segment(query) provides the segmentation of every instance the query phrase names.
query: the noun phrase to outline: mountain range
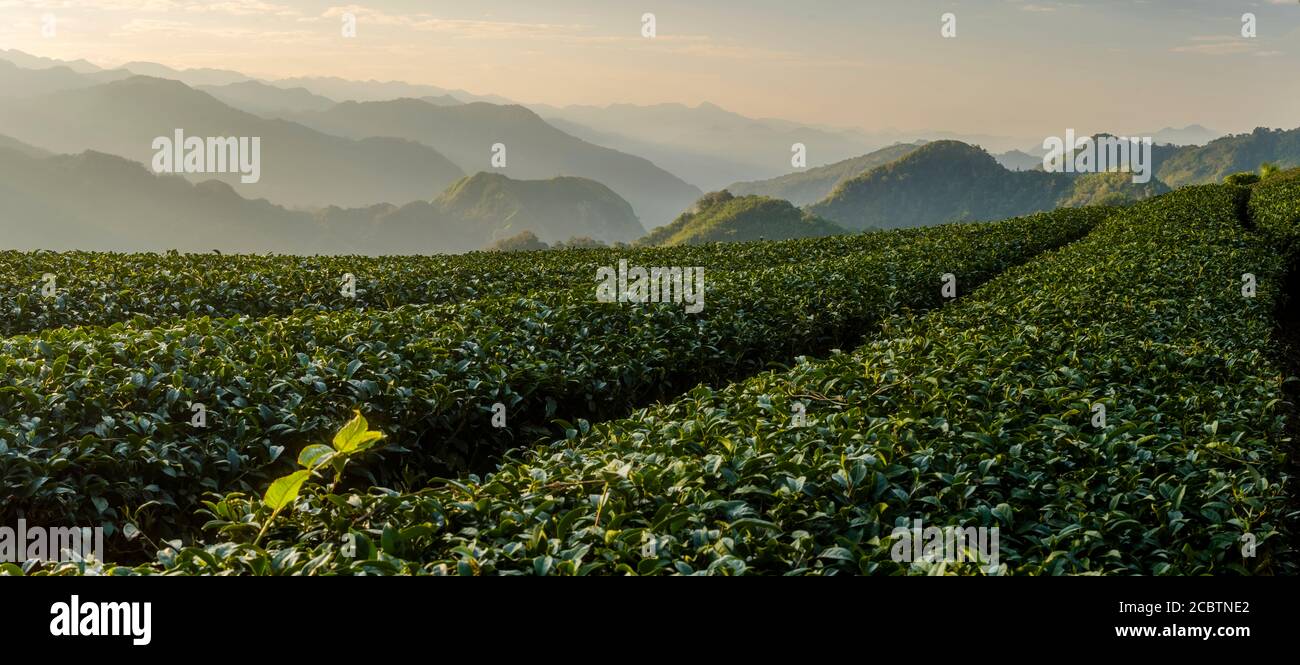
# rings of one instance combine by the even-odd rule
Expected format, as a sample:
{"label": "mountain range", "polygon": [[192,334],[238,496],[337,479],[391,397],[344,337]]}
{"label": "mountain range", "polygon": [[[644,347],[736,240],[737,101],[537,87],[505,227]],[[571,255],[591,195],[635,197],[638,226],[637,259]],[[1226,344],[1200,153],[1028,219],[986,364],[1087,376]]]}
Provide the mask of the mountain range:
{"label": "mountain range", "polygon": [[574,177],[535,182],[511,180],[501,175],[482,173],[457,181],[434,200],[353,208],[330,207],[313,211],[292,210],[263,200],[246,200],[228,184],[214,180],[193,183],[179,176],[154,174],[137,162],[98,152],[45,156],[12,146],[23,144],[0,136],[0,196],[6,248],[66,250],[75,249],[112,251],[269,252],[301,254],[418,254],[463,252],[481,248],[497,238],[526,228],[551,243],[582,235],[608,243],[633,241],[644,233],[629,204],[600,183]]}
{"label": "mountain range", "polygon": [[261,137],[260,182],[245,184],[238,173],[204,173],[198,179],[218,179],[231,185],[243,195],[290,206],[356,206],[431,198],[466,173],[433,148],[400,138],[376,136],[355,140],[321,132],[295,123],[268,119],[228,107],[213,97],[172,80],[135,76],[119,81],[13,100],[0,100],[0,125],[8,135],[53,152],[72,153],[91,150],[118,155],[152,165],[157,137],[172,137],[178,128],[191,137]]}
{"label": "mountain range", "polygon": [[[53,247],[75,240],[103,248],[212,248],[246,251],[397,253],[468,250],[526,232],[551,245],[578,236],[606,243],[629,242],[658,227],[642,244],[669,244],[787,237],[1010,216],[1059,206],[1135,200],[1177,185],[1211,182],[1269,161],[1286,168],[1300,164],[1300,130],[1269,130],[1222,137],[1199,125],[1155,131],[1155,180],[1141,187],[1119,173],[1089,175],[1045,173],[1039,149],[1006,150],[1007,137],[968,137],[966,142],[942,138],[952,133],[932,131],[920,140],[884,141],[897,132],[869,132],[747,117],[713,105],[522,106],[504,98],[418,84],[311,77],[268,81],[223,69],[180,69],[139,61],[112,69],[0,50],[0,125],[7,205],[0,223],[23,225],[8,237]],[[246,183],[239,173],[193,173],[183,177],[153,174],[154,140],[179,130],[192,137],[257,136],[263,147],[259,181]],[[790,169],[791,145],[803,143],[811,168]],[[76,201],[60,200],[59,188],[79,193]],[[725,191],[704,196],[699,185]],[[991,154],[973,142],[1007,151]],[[121,189],[92,186],[97,180]]]}
{"label": "mountain range", "polygon": [[1155,180],[1145,185],[1132,184],[1129,174],[1102,174],[1102,181],[1108,175],[1116,181],[1111,187],[1087,186],[1081,194],[1078,189],[1081,178],[1074,174],[1039,171],[1008,171],[983,149],[956,141],[936,141],[917,148],[901,158],[840,183],[827,198],[808,207],[807,211],[852,230],[921,226],[957,220],[987,220],[1004,218],[1057,208],[1068,201],[1072,205],[1097,204],[1104,195],[1108,204],[1116,201],[1113,193],[1130,200],[1144,198],[1168,189]]}
{"label": "mountain range", "polygon": [[198,85],[196,89],[207,93],[227,105],[256,115],[272,117],[285,114],[326,111],[338,103],[334,100],[314,93],[302,87],[282,88],[258,81],[248,80],[220,85]]}
{"label": "mountain range", "polygon": [[[466,174],[490,169],[493,145],[506,146],[507,166],[500,172],[516,179],[543,179],[570,175],[598,179],[631,203],[642,222],[651,227],[668,223],[703,192],[645,159],[586,142],[553,127],[525,107],[478,102],[465,104],[446,96],[372,102],[336,101],[304,88],[283,88],[222,70],[183,70],[193,82],[206,81],[198,90],[176,80],[133,75],[126,68],[83,75],[61,66],[31,71],[0,60],[0,83],[13,78],[14,98],[0,100],[0,126],[9,134],[50,151],[65,153],[95,150],[150,163],[153,139],[182,128],[188,136],[259,136],[264,147],[263,179],[255,185],[242,183],[237,175],[202,174],[228,183],[245,195],[297,207],[356,206],[427,199]],[[171,74],[180,70],[130,62],[126,67],[155,74]],[[442,90],[422,87],[407,92],[436,92]]]}
{"label": "mountain range", "polygon": [[496,144],[504,147],[505,167],[499,170],[513,178],[528,179],[575,176],[599,180],[630,203],[646,227],[662,226],[697,199],[703,192],[645,159],[596,145],[574,137],[546,123],[534,112],[519,105],[499,105],[480,102],[445,107],[412,98],[378,102],[343,102],[324,111],[281,116],[320,131],[343,137],[392,136],[436,148],[467,172],[497,169],[493,162]]}
{"label": "mountain range", "polygon": [[827,164],[860,155],[876,148],[878,144],[860,132],[813,127],[781,120],[749,118],[708,103],[692,106],[680,104],[587,106],[556,107],[544,105],[529,105],[549,122],[579,137],[621,150],[646,156],[670,171],[706,189],[714,189],[731,182],[777,176],[789,170],[793,144],[804,144],[809,164]]}

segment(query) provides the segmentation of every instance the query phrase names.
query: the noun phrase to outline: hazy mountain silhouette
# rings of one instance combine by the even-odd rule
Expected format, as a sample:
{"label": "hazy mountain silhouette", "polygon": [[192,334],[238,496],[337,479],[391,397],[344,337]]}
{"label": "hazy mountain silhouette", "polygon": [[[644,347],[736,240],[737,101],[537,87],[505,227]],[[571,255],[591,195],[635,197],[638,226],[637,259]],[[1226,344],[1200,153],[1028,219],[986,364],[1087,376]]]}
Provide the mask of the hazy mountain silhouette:
{"label": "hazy mountain silhouette", "polygon": [[449,96],[463,103],[482,102],[507,105],[514,104],[512,100],[496,95],[480,95],[457,89],[447,89],[436,86],[410,83],[399,81],[381,81],[373,80],[357,81],[334,77],[293,77],[284,79],[264,81],[269,84],[280,87],[301,87],[319,95],[342,101],[384,101],[405,98],[442,97]]}
{"label": "hazy mountain silhouette", "polygon": [[225,85],[210,86],[199,86],[195,88],[211,95],[231,107],[257,115],[270,116],[288,113],[310,112],[327,110],[338,102],[313,93],[304,88],[281,88],[257,81],[244,81]]}
{"label": "hazy mountain silhouette", "polygon": [[243,194],[293,206],[330,205],[352,206],[430,198],[464,174],[456,165],[428,146],[396,138],[366,138],[357,141],[334,136],[287,121],[267,119],[229,107],[208,94],[175,81],[134,76],[123,81],[18,100],[0,100],[0,125],[12,137],[55,152],[72,153],[90,149],[119,155],[150,165],[154,156],[153,139],[173,136],[175,128],[182,128],[186,136],[211,137],[261,137],[261,181],[253,184],[241,184],[239,174],[198,174],[195,180],[216,179],[230,184]]}
{"label": "hazy mountain silhouette", "polygon": [[101,71],[90,73],[79,73],[65,66],[53,66],[36,69],[22,67],[9,61],[0,59],[0,98],[12,98],[36,96],[55,92],[90,87],[101,83],[130,77],[131,73],[121,70]]}
{"label": "hazy mountain silhouette", "polygon": [[594,143],[648,157],[661,166],[695,184],[708,188],[719,187],[727,183],[776,177],[789,171],[793,144],[802,143],[806,147],[809,165],[822,165],[864,154],[882,145],[856,131],[818,128],[782,120],[750,118],[708,103],[691,106],[670,103],[644,106],[625,104],[557,107],[539,104],[530,106],[543,117],[563,124],[564,129]]}
{"label": "hazy mountain silhouette", "polygon": [[994,156],[998,163],[1009,170],[1016,171],[1018,170],[1023,171],[1041,169],[1043,165],[1043,157],[1030,154],[1020,150],[1011,150]]}
{"label": "hazy mountain silhouette", "polygon": [[555,117],[546,117],[545,122],[567,133],[590,143],[643,157],[704,191],[715,190],[738,179],[774,175],[781,170],[744,162],[724,154],[710,154],[690,147],[652,143],[621,135],[598,131],[577,123]]}
{"label": "hazy mountain silhouette", "polygon": [[453,106],[465,103],[449,94],[445,95],[437,96],[429,96],[419,97],[420,100],[439,106]]}
{"label": "hazy mountain silhouette", "polygon": [[735,183],[725,188],[736,196],[757,195],[783,199],[799,206],[813,204],[825,198],[840,184],[872,169],[893,162],[917,149],[920,144],[897,144],[870,153],[825,166],[812,168],[767,180]]}
{"label": "hazy mountain silhouette", "polygon": [[174,80],[182,82],[192,87],[203,86],[220,86],[252,80],[249,76],[236,71],[206,68],[178,69],[156,63],[133,61],[122,65],[121,69],[125,69],[137,75]]}
{"label": "hazy mountain silhouette", "polygon": [[553,240],[585,235],[610,242],[632,240],[643,233],[628,203],[600,184],[572,177],[539,182],[517,182],[492,173],[463,179],[434,201],[417,201],[400,207],[389,204],[349,209],[331,207],[313,212],[290,210],[263,200],[245,200],[229,185],[213,180],[195,183],[178,176],[154,174],[137,162],[97,152],[41,157],[0,146],[0,224],[7,248],[21,249],[133,251],[238,252],[394,254],[458,252],[476,249],[498,237],[526,229]]}
{"label": "hazy mountain silhouette", "polygon": [[30,157],[36,157],[40,158],[52,156],[51,152],[27,144],[7,136],[0,135],[0,149],[14,150]]}
{"label": "hazy mountain silhouette", "polygon": [[171,249],[203,253],[217,248],[224,252],[289,252],[309,254],[332,249],[321,241],[321,230],[307,213],[293,212],[266,202],[243,199],[229,186],[214,180],[196,184],[177,176],[153,174],[137,162],[96,152],[36,159],[13,150],[0,150],[0,185],[5,203],[0,220],[5,230],[6,248],[63,250],[160,251]]}
{"label": "hazy mountain silhouette", "polygon": [[103,71],[100,67],[83,59],[68,61],[36,56],[14,49],[0,49],[0,60],[8,61],[20,67],[35,70],[60,67],[65,67],[77,73],[93,73]]}
{"label": "hazy mountain silhouette", "polygon": [[599,181],[631,203],[646,228],[665,224],[701,195],[699,190],[645,159],[585,142],[558,130],[524,107],[496,105],[480,102],[454,106],[438,106],[415,99],[402,99],[384,102],[344,102],[325,112],[286,116],[322,131],[343,136],[393,136],[420,142],[438,150],[468,172],[492,169],[493,145],[505,144],[507,166],[501,172],[515,179],[534,179],[568,175],[590,178]]}
{"label": "hazy mountain silhouette", "polygon": [[797,208],[786,201],[760,196],[736,197],[726,190],[706,195],[669,225],[661,227],[639,241],[639,245],[654,246],[769,240],[816,237],[846,233],[845,229]]}
{"label": "hazy mountain silhouette", "polygon": [[[323,247],[361,246],[402,253],[418,247],[463,250],[530,228],[546,243],[584,235],[615,243],[675,219],[700,196],[700,189],[672,175],[675,170],[711,187],[736,173],[729,216],[692,215],[693,224],[665,230],[663,237],[737,239],[757,227],[768,237],[782,237],[767,220],[806,223],[767,202],[744,201],[747,195],[763,195],[807,206],[811,213],[851,229],[929,224],[955,219],[991,219],[1054,207],[1144,197],[1164,187],[1161,181],[1138,187],[1118,174],[1087,176],[1042,173],[1040,150],[1012,151],[995,156],[959,141],[937,141],[921,148],[905,143],[871,151],[871,144],[900,132],[867,132],[810,126],[783,120],[749,118],[712,105],[535,106],[552,121],[502,98],[395,81],[356,81],[320,76],[261,82],[234,70],[178,69],[142,61],[109,71],[84,61],[68,62],[0,50],[0,149],[30,158],[89,150],[115,154],[149,165],[154,155],[153,139],[183,129],[186,136],[261,136],[261,182],[245,185],[238,174],[192,174],[191,181],[219,180],[235,190],[205,183],[193,191],[220,198],[237,193],[289,206],[324,209],[306,218],[269,203],[250,214],[291,217],[276,223],[285,228],[312,228]],[[1284,167],[1300,165],[1300,130],[1258,130],[1196,146],[1156,145],[1156,178],[1173,186],[1212,181],[1270,160]],[[1217,134],[1199,125],[1153,132],[1157,142],[1186,143]],[[53,158],[66,173],[105,167],[107,155]],[[804,143],[812,168],[789,174],[790,147]],[[30,213],[66,208],[65,201],[27,198],[20,204]],[[493,143],[507,146],[507,166],[497,172],[491,162]],[[410,244],[413,235],[433,228],[444,238]],[[630,223],[617,203],[629,204],[641,220]],[[256,245],[283,241],[249,232]],[[132,76],[126,69],[167,78]],[[946,132],[925,132],[929,136],[960,136]]]}
{"label": "hazy mountain silhouette", "polygon": [[1133,134],[1133,136],[1144,137],[1151,136],[1155,144],[1169,144],[1181,146],[1194,145],[1203,145],[1223,136],[1223,132],[1212,130],[1198,124],[1193,124],[1182,128],[1167,127],[1154,132],[1144,132]]}

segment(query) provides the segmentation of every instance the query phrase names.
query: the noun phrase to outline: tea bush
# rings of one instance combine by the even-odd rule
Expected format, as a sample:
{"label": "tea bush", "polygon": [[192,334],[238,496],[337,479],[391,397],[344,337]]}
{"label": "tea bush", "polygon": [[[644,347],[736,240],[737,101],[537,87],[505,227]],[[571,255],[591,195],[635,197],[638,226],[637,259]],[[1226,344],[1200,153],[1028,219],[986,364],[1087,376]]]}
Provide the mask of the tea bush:
{"label": "tea bush", "polygon": [[[942,304],[940,274],[954,273],[965,290],[1044,251],[1081,237],[1109,211],[1079,208],[989,224],[969,224],[783,245],[786,251],[825,247],[828,256],[791,255],[762,267],[708,274],[705,310],[691,315],[679,304],[619,305],[594,302],[594,286],[479,298],[465,302],[377,311],[302,312],[278,317],[189,318],[155,328],[85,327],[0,339],[0,486],[6,513],[45,523],[106,524],[110,533],[127,525],[157,539],[191,534],[199,499],[207,492],[257,491],[294,460],[300,447],[325,439],[356,407],[398,444],[359,467],[368,482],[405,487],[437,473],[460,471],[486,458],[554,431],[552,421],[621,416],[636,406],[680,393],[699,382],[720,381],[811,351],[855,342],[898,308],[926,309]],[[699,257],[698,252],[726,254],[726,247],[714,246],[661,256]],[[207,427],[193,427],[191,404],[203,404]],[[492,427],[495,403],[506,408],[506,428]],[[774,251],[758,245],[737,247],[741,253]]]}
{"label": "tea bush", "polygon": [[[1292,444],[1280,371],[1267,355],[1286,258],[1238,217],[1246,190],[1230,186],[1192,187],[1127,208],[1079,242],[1008,271],[948,308],[886,326],[883,336],[854,352],[759,375],[722,389],[697,388],[678,400],[602,424],[579,423],[556,443],[523,452],[486,477],[436,482],[423,491],[309,492],[264,548],[237,538],[163,548],[156,562],[135,568],[95,568],[93,572],[130,573],[731,574],[895,574],[984,572],[973,564],[911,563],[891,558],[892,530],[919,518],[929,525],[1000,529],[1000,574],[1191,574],[1296,572],[1287,456]],[[205,506],[214,529],[256,520],[259,502],[237,492]],[[1258,278],[1258,291],[1248,298],[1239,277],[1248,271]],[[807,426],[791,423],[796,403],[806,404]],[[54,572],[85,572],[73,564]]]}

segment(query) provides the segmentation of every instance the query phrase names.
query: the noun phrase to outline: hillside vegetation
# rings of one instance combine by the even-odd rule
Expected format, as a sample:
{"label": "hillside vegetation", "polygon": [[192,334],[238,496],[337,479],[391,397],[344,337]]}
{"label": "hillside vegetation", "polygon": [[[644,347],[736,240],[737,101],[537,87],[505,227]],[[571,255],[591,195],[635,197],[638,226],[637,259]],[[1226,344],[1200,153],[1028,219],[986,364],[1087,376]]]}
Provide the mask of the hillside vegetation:
{"label": "hillside vegetation", "polygon": [[645,233],[630,204],[603,184],[589,179],[573,177],[558,177],[542,181],[519,181],[499,174],[479,173],[454,184],[433,202],[443,214],[459,220],[473,229],[492,228],[494,236],[508,235],[515,231],[532,230],[543,242],[553,242],[576,236],[584,236],[607,242],[631,241]]}
{"label": "hillside vegetation", "polygon": [[1118,201],[1117,193],[1125,200],[1134,200],[1166,190],[1154,180],[1144,185],[1125,184],[1122,178],[1081,178],[1074,174],[1033,171],[1008,171],[983,149],[956,141],[936,141],[920,147],[899,159],[841,183],[827,198],[806,208],[812,213],[851,230],[934,224],[954,220],[994,219],[1052,209],[1065,205],[1084,205]]}
{"label": "hillside vegetation", "polygon": [[756,196],[736,197],[726,191],[706,195],[670,224],[659,228],[637,243],[646,246],[661,246],[718,242],[740,242],[766,239],[778,240],[827,236],[846,232],[843,228],[798,209],[786,201]]}
{"label": "hillside vegetation", "polygon": [[668,222],[701,194],[700,190],[642,158],[588,143],[555,128],[523,106],[490,104],[481,102],[444,107],[412,98],[380,102],[345,102],[322,112],[286,115],[285,117],[325,132],[357,139],[374,136],[395,137],[413,141],[446,155],[468,174],[487,170],[492,167],[493,145],[500,144],[506,148],[506,166],[501,172],[515,179],[547,179],[559,176],[577,176],[599,181],[628,201],[648,229]]}
{"label": "hillside vegetation", "polygon": [[1218,182],[1228,175],[1236,172],[1253,170],[1261,163],[1274,163],[1285,169],[1300,166],[1300,129],[1286,130],[1258,128],[1251,133],[1222,137],[1202,146],[1189,146],[1176,149],[1158,162],[1156,174],[1159,179],[1173,187],[1185,185]]}
{"label": "hillside vegetation", "polygon": [[906,156],[918,148],[919,144],[897,144],[864,155],[766,180],[735,183],[725,189],[738,196],[755,195],[787,200],[797,206],[804,206],[815,203],[827,197],[836,187],[857,176]]}
{"label": "hillside vegetation", "polygon": [[[0,340],[0,365],[9,384],[0,394],[0,414],[23,413],[21,421],[0,416],[0,471],[14,507],[35,521],[73,519],[136,527],[153,538],[194,537],[204,519],[195,515],[207,491],[259,491],[279,473],[290,469],[304,443],[327,440],[355,408],[362,411],[397,444],[362,466],[367,483],[393,486],[476,469],[507,449],[562,434],[564,421],[616,417],[653,400],[670,398],[702,382],[720,383],[802,355],[854,344],[901,307],[923,311],[943,304],[937,276],[953,270],[970,288],[1039,253],[1079,238],[1107,214],[1105,209],[1074,209],[992,224],[963,225],[770,243],[639,250],[630,257],[654,265],[708,266],[698,313],[676,302],[632,306],[595,301],[590,277],[571,286],[503,274],[502,279],[529,286],[528,292],[427,306],[405,306],[383,311],[300,312],[272,317],[189,318],[154,327],[144,324],[55,329]],[[478,255],[484,263],[566,265],[591,254],[610,265],[618,250]],[[207,427],[191,426],[188,403],[207,405]],[[495,402],[510,409],[505,428],[491,425]],[[202,301],[215,283],[195,287],[190,297]],[[151,502],[159,508],[136,515],[132,507]]]}

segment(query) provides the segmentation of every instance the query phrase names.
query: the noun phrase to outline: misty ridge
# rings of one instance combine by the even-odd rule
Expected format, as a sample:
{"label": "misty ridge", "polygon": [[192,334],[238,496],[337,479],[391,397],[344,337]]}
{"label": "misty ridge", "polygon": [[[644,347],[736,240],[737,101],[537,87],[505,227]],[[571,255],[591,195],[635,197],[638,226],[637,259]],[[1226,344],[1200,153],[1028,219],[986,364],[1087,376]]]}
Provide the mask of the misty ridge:
{"label": "misty ridge", "polygon": [[[1150,132],[1148,180],[1134,183],[1119,173],[1048,172],[1052,157],[1041,145],[1015,145],[996,137],[963,137],[940,131],[917,137],[749,118],[714,105],[524,106],[506,98],[416,84],[313,77],[263,81],[228,69],[181,70],[143,61],[105,70],[85,61],[62,61],[0,50],[0,188],[5,204],[0,216],[10,247],[18,249],[343,254],[457,253],[489,248],[633,244],[654,245],[784,239],[1014,216],[1061,207],[1132,202],[1184,185],[1216,181],[1267,161],[1286,167],[1300,164],[1298,130],[1269,130],[1225,137],[1198,125]],[[792,145],[809,155],[807,166],[790,162]]]}

